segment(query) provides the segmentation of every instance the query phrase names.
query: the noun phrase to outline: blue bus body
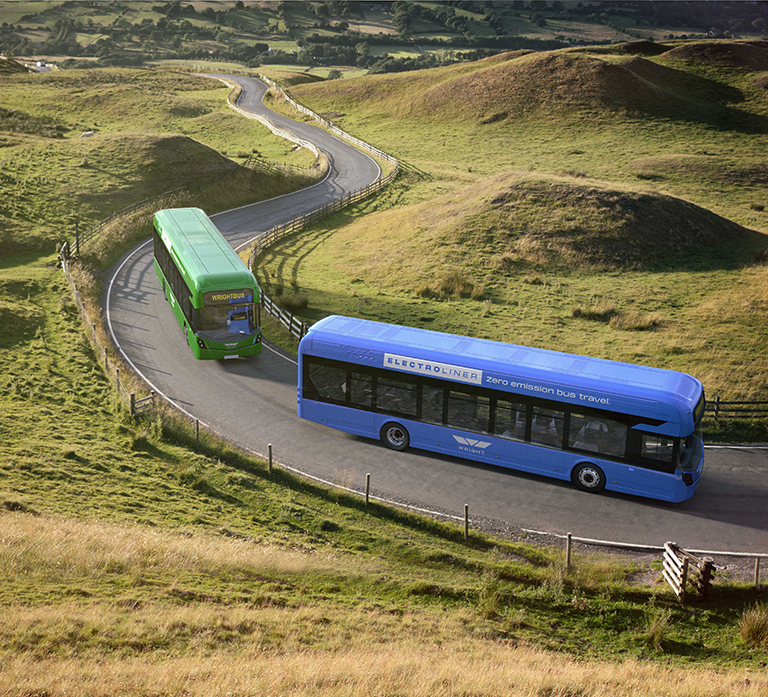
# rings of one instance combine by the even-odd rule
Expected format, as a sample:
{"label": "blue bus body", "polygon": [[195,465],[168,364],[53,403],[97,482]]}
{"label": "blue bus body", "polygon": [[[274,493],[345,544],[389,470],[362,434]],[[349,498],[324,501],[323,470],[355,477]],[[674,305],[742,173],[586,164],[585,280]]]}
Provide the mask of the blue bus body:
{"label": "blue bus body", "polygon": [[609,490],[676,502],[691,498],[699,483],[703,465],[703,444],[698,430],[704,410],[704,391],[699,379],[680,372],[332,315],[312,326],[299,345],[298,416],[356,435],[380,439],[395,450],[413,447],[575,482],[579,488],[589,491]]}

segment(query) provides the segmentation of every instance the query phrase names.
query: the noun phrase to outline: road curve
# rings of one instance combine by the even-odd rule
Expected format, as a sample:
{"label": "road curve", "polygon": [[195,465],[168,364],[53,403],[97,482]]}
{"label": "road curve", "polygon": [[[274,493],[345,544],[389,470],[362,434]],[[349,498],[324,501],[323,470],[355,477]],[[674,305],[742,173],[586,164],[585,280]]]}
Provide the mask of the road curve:
{"label": "road curve", "polygon": [[[471,517],[488,519],[519,528],[645,545],[661,545],[670,539],[689,549],[768,553],[768,449],[707,448],[704,477],[694,498],[679,505],[615,494],[589,495],[555,480],[417,451],[394,453],[377,442],[346,434],[297,418],[296,401],[297,369],[295,360],[267,343],[261,356],[235,361],[197,361],[185,343],[182,332],[163,296],[153,270],[149,240],[126,253],[107,274],[103,302],[113,340],[128,361],[153,389],[233,442],[262,454],[272,442],[276,460],[312,476],[359,490],[364,487],[366,473],[371,473],[371,493],[382,498],[459,517],[468,503]],[[376,180],[380,170],[371,158],[313,125],[296,122],[268,110],[261,101],[267,86],[257,80],[230,75],[226,78],[240,83],[244,90],[238,106],[267,116],[274,124],[314,143],[331,157],[333,165],[327,179],[305,190],[216,215],[215,222],[235,249],[274,225],[283,222]]]}

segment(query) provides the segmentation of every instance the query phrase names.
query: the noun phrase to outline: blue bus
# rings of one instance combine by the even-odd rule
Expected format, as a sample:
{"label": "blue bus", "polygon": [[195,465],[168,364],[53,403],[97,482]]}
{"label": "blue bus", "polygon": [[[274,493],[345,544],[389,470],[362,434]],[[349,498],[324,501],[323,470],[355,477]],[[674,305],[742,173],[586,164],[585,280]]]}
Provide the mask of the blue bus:
{"label": "blue bus", "polygon": [[703,445],[700,429],[705,400],[701,381],[684,373],[341,316],[329,316],[311,327],[299,346],[298,416],[356,435],[378,438],[392,450],[405,450],[408,446],[570,481],[583,491],[596,492],[604,489],[674,502],[690,499],[699,484],[703,465]]}

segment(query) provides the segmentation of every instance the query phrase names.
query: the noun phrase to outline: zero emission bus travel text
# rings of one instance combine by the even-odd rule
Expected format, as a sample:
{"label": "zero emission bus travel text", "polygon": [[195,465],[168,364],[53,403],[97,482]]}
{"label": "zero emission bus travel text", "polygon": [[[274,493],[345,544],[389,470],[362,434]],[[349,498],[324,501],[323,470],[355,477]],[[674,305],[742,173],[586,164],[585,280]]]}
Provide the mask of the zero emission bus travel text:
{"label": "zero emission bus travel text", "polygon": [[700,482],[703,464],[703,444],[699,430],[705,403],[701,381],[684,373],[334,315],[313,325],[299,345],[298,416],[353,434],[376,438],[395,451],[413,447],[572,481],[581,490],[596,492],[605,489],[675,502],[690,499]]}
{"label": "zero emission bus travel text", "polygon": [[260,304],[259,288],[254,277],[205,213],[199,208],[162,209],[154,215],[154,266],[159,282],[190,347],[197,358],[232,358],[261,353]]}

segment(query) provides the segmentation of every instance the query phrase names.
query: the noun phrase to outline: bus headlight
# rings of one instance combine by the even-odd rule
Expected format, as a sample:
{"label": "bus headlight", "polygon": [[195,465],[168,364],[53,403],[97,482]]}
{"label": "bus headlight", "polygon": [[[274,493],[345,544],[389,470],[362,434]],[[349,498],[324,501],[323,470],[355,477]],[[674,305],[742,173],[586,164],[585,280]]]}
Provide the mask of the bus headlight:
{"label": "bus headlight", "polygon": [[683,473],[682,478],[683,482],[688,486],[692,486],[693,484],[693,478],[692,474],[688,473]]}
{"label": "bus headlight", "polygon": [[202,349],[206,349],[206,346],[201,338],[198,337],[197,340],[198,346]]}
{"label": "bus headlight", "polygon": [[261,343],[262,339],[262,332],[259,332],[254,338],[253,343],[254,345],[257,344]]}

